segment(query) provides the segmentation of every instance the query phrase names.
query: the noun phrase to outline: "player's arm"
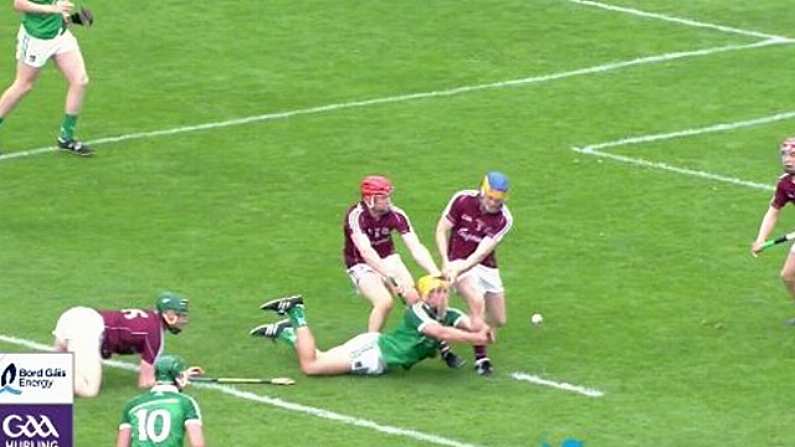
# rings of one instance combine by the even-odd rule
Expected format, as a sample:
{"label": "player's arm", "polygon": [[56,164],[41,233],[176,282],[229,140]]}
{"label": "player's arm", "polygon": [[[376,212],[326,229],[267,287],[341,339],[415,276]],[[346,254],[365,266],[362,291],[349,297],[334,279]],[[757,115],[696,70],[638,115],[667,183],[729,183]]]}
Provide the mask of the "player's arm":
{"label": "player's arm", "polygon": [[462,260],[458,260],[449,263],[444,273],[448,277],[450,281],[454,281],[459,274],[468,270],[481,262],[490,253],[494,250],[499,243],[499,240],[487,236],[480,241],[475,251],[466,258]]}
{"label": "player's arm", "polygon": [[491,343],[488,326],[486,324],[480,331],[474,332],[469,332],[464,330],[435,323],[428,323],[421,327],[421,332],[427,336],[450,343],[455,342],[467,343],[473,345],[483,345]]}
{"label": "player's arm", "polygon": [[150,388],[156,384],[155,371],[154,365],[145,361],[146,360],[141,360],[139,366],[138,387],[144,389]]}
{"label": "player's arm", "polygon": [[761,251],[762,245],[772,232],[778,220],[781,209],[771,204],[763,218],[756,238],[752,245],[751,253],[755,256]]}
{"label": "player's arm", "polygon": [[38,4],[28,0],[14,0],[14,9],[19,12],[25,13],[46,14],[68,14],[74,6],[70,1],[59,0],[52,4]]}
{"label": "player's arm", "polygon": [[189,442],[191,447],[205,447],[205,441],[203,435],[203,431],[201,423],[191,423],[194,421],[187,421],[186,425],[186,429],[188,437]]}
{"label": "player's arm", "polygon": [[415,261],[430,275],[439,276],[441,273],[439,269],[436,265],[430,253],[424,245],[419,240],[418,236],[412,231],[410,231],[401,235],[404,242],[411,253]]}
{"label": "player's arm", "polygon": [[378,273],[385,277],[390,277],[391,275],[379,255],[372,246],[367,236],[360,231],[353,231],[351,234],[351,238],[354,244],[364,259],[366,263]]}
{"label": "player's arm", "polygon": [[116,447],[129,447],[131,438],[131,427],[128,425],[123,425],[119,428],[117,436]]}
{"label": "player's arm", "polygon": [[442,216],[437,224],[435,235],[435,239],[438,251],[442,260],[442,267],[444,270],[449,262],[448,255],[448,247],[449,233],[452,229],[453,225],[447,217],[446,215],[442,215]]}

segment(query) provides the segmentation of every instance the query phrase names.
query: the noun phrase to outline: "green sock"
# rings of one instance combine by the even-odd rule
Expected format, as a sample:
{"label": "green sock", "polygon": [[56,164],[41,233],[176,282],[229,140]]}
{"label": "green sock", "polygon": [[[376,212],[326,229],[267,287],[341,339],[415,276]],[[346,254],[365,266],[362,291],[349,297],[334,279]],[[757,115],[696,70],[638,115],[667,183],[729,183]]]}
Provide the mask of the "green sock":
{"label": "green sock", "polygon": [[74,139],[74,133],[77,121],[77,115],[65,114],[60,130],[60,138],[69,140]]}
{"label": "green sock", "polygon": [[289,317],[293,326],[293,328],[297,328],[302,327],[307,325],[306,319],[303,306],[299,305],[294,307],[287,311]]}
{"label": "green sock", "polygon": [[290,327],[284,329],[279,335],[278,339],[294,347],[296,342],[297,337],[294,328]]}

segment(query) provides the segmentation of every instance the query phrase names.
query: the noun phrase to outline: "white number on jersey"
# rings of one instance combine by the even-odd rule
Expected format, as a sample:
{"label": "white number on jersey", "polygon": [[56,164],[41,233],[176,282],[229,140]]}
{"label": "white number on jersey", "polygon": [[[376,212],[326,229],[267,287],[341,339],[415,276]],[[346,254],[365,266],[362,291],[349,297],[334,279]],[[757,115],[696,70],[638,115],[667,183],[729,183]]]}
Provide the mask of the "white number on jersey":
{"label": "white number on jersey", "polygon": [[131,320],[137,318],[148,318],[148,314],[144,310],[138,309],[122,309],[121,311],[123,314],[125,319]]}
{"label": "white number on jersey", "polygon": [[[169,411],[162,409],[158,409],[151,412],[144,408],[137,411],[136,416],[138,420],[138,436],[140,441],[150,441],[156,443],[162,442],[169,437],[171,429],[171,417]],[[159,418],[161,422],[160,430],[158,431],[156,426]]]}

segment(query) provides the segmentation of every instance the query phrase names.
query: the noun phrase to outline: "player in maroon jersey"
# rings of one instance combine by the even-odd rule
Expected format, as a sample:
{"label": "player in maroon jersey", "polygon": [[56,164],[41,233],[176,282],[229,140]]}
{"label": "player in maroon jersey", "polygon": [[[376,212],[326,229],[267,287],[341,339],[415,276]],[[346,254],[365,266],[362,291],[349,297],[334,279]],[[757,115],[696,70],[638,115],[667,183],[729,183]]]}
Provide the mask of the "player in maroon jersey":
{"label": "player in maroon jersey", "polygon": [[[108,310],[97,310],[86,307],[74,307],[69,309],[60,316],[53,332],[56,351],[74,353],[75,367],[75,394],[82,397],[94,397],[99,393],[102,376],[101,360],[109,358],[114,354],[124,355],[139,354],[140,358],[138,384],[139,388],[149,388],[155,384],[154,363],[164,348],[164,330],[177,334],[188,324],[188,300],[170,292],[163,292],[156,298],[155,309],[149,310],[136,309]],[[200,373],[200,368],[195,368],[193,372]]]}
{"label": "player in maroon jersey", "polygon": [[[751,247],[752,255],[757,256],[761,250],[762,246],[773,230],[779,218],[781,209],[789,203],[795,203],[795,136],[783,141],[780,147],[780,155],[785,173],[779,179],[768,209],[762,220],[757,236]],[[786,288],[793,300],[795,300],[795,245],[792,246],[780,272],[780,276]],[[788,324],[795,325],[795,318],[787,320]]]}
{"label": "player in maroon jersey", "polygon": [[[409,305],[416,303],[420,298],[411,275],[395,248],[391,232],[398,232],[415,261],[430,275],[437,276],[441,273],[428,250],[420,241],[413,229],[407,214],[391,202],[393,186],[390,180],[382,176],[366,176],[360,184],[361,200],[348,209],[343,225],[343,231],[345,242],[343,254],[348,274],[360,294],[370,301],[372,308],[368,322],[368,332],[380,332],[393,306],[393,294],[403,297]],[[463,363],[445,344],[440,351],[445,362],[451,367],[459,367]]]}
{"label": "player in maroon jersey", "polygon": [[[443,272],[454,285],[468,305],[473,326],[476,329],[487,322],[493,328],[504,326],[506,322],[506,315],[504,290],[494,250],[512,226],[512,216],[505,203],[509,187],[509,179],[503,174],[497,171],[486,174],[479,190],[462,190],[454,195],[443,212],[436,229],[436,243],[443,261]],[[492,363],[487,355],[485,346],[475,346],[475,368],[480,375],[489,375],[492,371]]]}

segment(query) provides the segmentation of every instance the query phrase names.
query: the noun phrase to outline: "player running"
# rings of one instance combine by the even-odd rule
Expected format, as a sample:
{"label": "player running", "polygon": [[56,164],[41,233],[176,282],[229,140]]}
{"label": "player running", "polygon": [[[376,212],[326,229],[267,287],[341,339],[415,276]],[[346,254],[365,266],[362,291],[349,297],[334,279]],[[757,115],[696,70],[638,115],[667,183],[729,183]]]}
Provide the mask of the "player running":
{"label": "player running", "polygon": [[158,296],[153,310],[132,309],[112,310],[97,310],[86,307],[74,307],[69,309],[60,316],[53,332],[55,339],[54,346],[57,351],[74,353],[75,371],[75,394],[81,397],[94,397],[100,392],[102,375],[102,358],[108,359],[114,354],[124,355],[140,354],[140,361],[138,383],[139,388],[148,388],[155,384],[155,372],[154,365],[164,346],[164,329],[176,335],[188,324],[188,300],[171,292],[164,292]]}
{"label": "player running", "polygon": [[[768,209],[763,218],[755,241],[752,243],[751,250],[753,256],[757,256],[762,251],[762,246],[773,230],[779,218],[781,209],[789,203],[795,203],[795,136],[783,141],[780,146],[780,155],[785,173],[779,179]],[[780,272],[780,276],[791,298],[795,301],[795,245],[792,245],[788,255]],[[795,325],[795,318],[787,320],[787,324]]]}
{"label": "player running", "polygon": [[93,17],[84,7],[78,12],[73,12],[74,5],[69,0],[14,0],[14,9],[22,14],[22,23],[17,34],[16,65],[16,76],[14,82],[0,95],[0,126],[12,110],[32,89],[42,70],[51,58],[68,83],[65,104],[65,113],[56,142],[59,148],[76,155],[89,156],[94,153],[88,146],[75,138],[76,123],[83,104],[85,93],[89,80],[84,60],[77,40],[67,27],[68,24],[90,25],[93,21]]}
{"label": "player running", "polygon": [[[443,272],[467,303],[472,326],[476,331],[482,326],[502,327],[506,322],[506,314],[504,290],[494,250],[512,227],[512,216],[505,203],[509,188],[509,180],[504,173],[493,171],[485,175],[479,190],[464,190],[456,193],[449,202],[438,223],[435,236],[438,249],[443,261]],[[475,355],[475,369],[479,375],[488,375],[492,373],[492,363],[487,354],[485,345],[476,345],[474,349]]]}
{"label": "player running", "polygon": [[325,351],[318,351],[314,337],[306,322],[303,299],[300,295],[274,300],[264,304],[262,309],[275,311],[281,315],[286,314],[289,318],[274,323],[258,326],[250,331],[251,335],[281,340],[294,347],[302,371],[307,375],[337,375],[346,374],[379,375],[399,367],[407,369],[426,358],[432,357],[439,348],[441,342],[461,342],[477,345],[484,345],[492,342],[492,332],[486,324],[474,332],[469,319],[463,312],[448,307],[448,283],[442,279],[428,275],[421,278],[417,283],[421,300],[408,307],[399,326],[394,330],[386,333],[370,332],[361,334],[343,344]]}
{"label": "player running", "polygon": [[155,375],[157,382],[150,390],[128,401],[125,405],[117,437],[116,447],[183,447],[186,432],[191,447],[205,447],[200,409],[197,402],[189,396],[180,392],[188,385],[190,376],[203,374],[198,367],[188,368],[182,358],[172,355],[162,355],[155,363]]}

